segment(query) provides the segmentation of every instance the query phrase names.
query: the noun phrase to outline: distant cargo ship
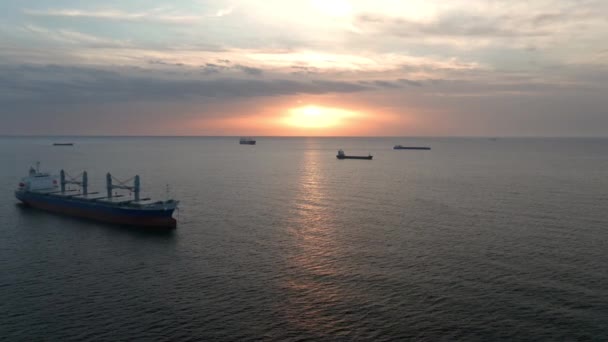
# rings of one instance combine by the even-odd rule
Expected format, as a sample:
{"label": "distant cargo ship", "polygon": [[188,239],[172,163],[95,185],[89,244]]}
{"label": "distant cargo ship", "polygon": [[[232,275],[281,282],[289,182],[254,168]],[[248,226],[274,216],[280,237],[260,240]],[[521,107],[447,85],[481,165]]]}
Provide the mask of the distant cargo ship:
{"label": "distant cargo ship", "polygon": [[250,137],[241,137],[239,143],[242,145],[255,145],[257,141]]}
{"label": "distant cargo ship", "polygon": [[73,143],[53,143],[53,146],[72,146],[75,144]]}
{"label": "distant cargo ship", "polygon": [[393,149],[398,150],[431,150],[431,148],[429,147],[408,146],[397,145],[396,144],[393,148]]}
{"label": "distant cargo ship", "polygon": [[367,156],[346,156],[343,150],[339,150],[337,156],[335,156],[339,159],[357,159],[368,160],[372,160],[373,156],[371,154]]}
{"label": "distant cargo ship", "polygon": [[[138,226],[153,227],[163,227],[172,228],[176,227],[176,221],[172,216],[179,202],[175,200],[152,201],[148,198],[140,198],[140,176],[134,176],[133,186],[126,185],[122,181],[117,185],[113,185],[113,178],[109,172],[106,176],[106,195],[100,196],[98,192],[88,192],[88,180],[87,171],[83,172],[81,180],[67,179],[65,171],[61,170],[59,177],[40,172],[37,165],[36,169],[30,168],[28,176],[22,178],[15,193],[16,198],[28,206],[56,213],[110,223]],[[124,195],[113,194],[113,189],[123,189],[132,191],[133,197],[129,198]],[[80,191],[66,189],[67,184],[74,184],[80,186]]]}

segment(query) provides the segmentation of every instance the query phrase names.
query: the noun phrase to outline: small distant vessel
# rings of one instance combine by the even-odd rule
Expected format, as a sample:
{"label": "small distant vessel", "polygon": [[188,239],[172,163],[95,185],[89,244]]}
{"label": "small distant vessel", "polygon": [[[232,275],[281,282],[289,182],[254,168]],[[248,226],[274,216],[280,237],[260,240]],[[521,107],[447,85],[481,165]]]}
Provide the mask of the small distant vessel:
{"label": "small distant vessel", "polygon": [[241,137],[239,143],[242,145],[254,145],[256,144],[256,140],[250,137]]}
{"label": "small distant vessel", "polygon": [[347,156],[342,149],[340,149],[336,157],[338,158],[336,159],[357,159],[368,160],[372,160],[373,156],[371,154],[367,156]]}
{"label": "small distant vessel", "polygon": [[72,146],[75,144],[70,142],[68,143],[53,143],[53,146]]}
{"label": "small distant vessel", "polygon": [[396,144],[393,148],[393,149],[398,150],[431,150],[431,148],[429,147],[410,146],[397,145]]}
{"label": "small distant vessel", "polygon": [[[137,226],[175,228],[176,222],[172,215],[179,202],[172,199],[161,201],[153,201],[149,198],[140,198],[140,179],[137,174],[133,179],[133,186],[127,185],[119,180],[115,186],[112,181],[114,179],[109,172],[106,176],[106,186],[107,194],[101,195],[97,192],[89,192],[87,171],[83,172],[80,180],[69,177],[62,169],[59,176],[54,176],[40,171],[38,162],[36,168],[31,167],[28,176],[22,178],[15,193],[16,198],[26,205],[51,212],[110,223]],[[115,189],[123,189],[132,192],[132,197],[121,194],[113,193]],[[81,189],[77,190],[65,189],[68,184],[78,185]]]}

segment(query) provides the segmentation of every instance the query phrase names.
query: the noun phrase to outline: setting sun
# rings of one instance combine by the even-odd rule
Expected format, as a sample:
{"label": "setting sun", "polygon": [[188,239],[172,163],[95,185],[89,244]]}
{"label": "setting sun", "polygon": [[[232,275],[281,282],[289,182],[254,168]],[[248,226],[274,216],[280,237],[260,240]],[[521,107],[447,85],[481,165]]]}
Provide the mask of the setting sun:
{"label": "setting sun", "polygon": [[312,3],[318,10],[327,15],[335,17],[344,17],[348,15],[352,12],[352,8],[349,2],[345,0],[316,0]]}
{"label": "setting sun", "polygon": [[335,108],[314,106],[307,106],[290,109],[287,116],[283,120],[284,123],[290,126],[300,128],[318,128],[320,129],[334,127],[344,123],[344,120],[355,117],[357,113],[343,109]]}

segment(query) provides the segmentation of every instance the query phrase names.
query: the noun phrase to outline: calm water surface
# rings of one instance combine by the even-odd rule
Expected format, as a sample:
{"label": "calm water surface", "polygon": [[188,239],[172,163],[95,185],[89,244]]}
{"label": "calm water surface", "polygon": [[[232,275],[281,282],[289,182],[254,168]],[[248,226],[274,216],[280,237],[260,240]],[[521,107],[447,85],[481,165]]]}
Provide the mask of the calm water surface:
{"label": "calm water surface", "polygon": [[[356,138],[259,138],[257,146],[240,146],[237,138],[0,138],[0,338],[12,341],[53,340],[139,340],[143,341],[234,340],[304,341],[321,340],[593,340],[608,340],[608,139],[440,139]],[[93,188],[102,189],[105,171],[125,180],[139,173],[145,194],[162,199],[168,195],[181,200],[178,228],[173,231],[151,231],[109,225],[52,215],[16,205],[12,190],[37,159],[46,170],[56,172],[63,167],[73,176],[86,168]],[[374,161],[336,160],[338,147],[350,154],[374,154]],[[393,144],[429,145],[432,151],[392,151]],[[52,141],[75,141],[75,147],[52,147]]]}

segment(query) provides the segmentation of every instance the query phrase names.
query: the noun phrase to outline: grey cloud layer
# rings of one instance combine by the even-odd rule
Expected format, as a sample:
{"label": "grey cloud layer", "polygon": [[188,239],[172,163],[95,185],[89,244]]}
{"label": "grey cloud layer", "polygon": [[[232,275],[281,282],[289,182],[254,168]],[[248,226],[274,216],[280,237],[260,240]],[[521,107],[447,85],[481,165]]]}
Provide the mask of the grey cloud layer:
{"label": "grey cloud layer", "polygon": [[[182,99],[196,97],[224,99],[246,97],[355,92],[371,90],[382,84],[365,84],[358,82],[318,80],[268,79],[245,77],[240,78],[219,76],[212,78],[193,78],[192,76],[172,77],[171,73],[166,73],[150,70],[128,70],[115,71],[91,68],[50,65],[45,66],[23,65],[19,66],[3,65],[0,69],[0,99],[4,102],[18,103],[45,102],[53,103],[70,102],[80,103],[85,102],[156,100]],[[238,66],[247,75],[259,75],[262,70]]]}
{"label": "grey cloud layer", "polygon": [[539,80],[525,75],[505,75],[492,81],[487,81],[494,73],[482,73],[475,71],[460,73],[461,79],[441,79],[413,80],[404,78],[339,81],[325,79],[271,74],[263,73],[261,69],[251,68],[236,65],[228,67],[228,62],[221,64],[207,64],[199,69],[170,65],[171,70],[161,70],[137,68],[107,69],[50,65],[0,65],[0,100],[4,103],[22,104],[43,103],[62,104],[176,100],[194,98],[211,98],[225,100],[244,98],[306,94],[350,93],[356,92],[390,90],[457,96],[486,96],[506,92],[530,95],[563,91],[577,92],[596,89],[606,89],[600,85],[608,78],[608,70],[583,68],[567,69],[582,82],[566,83]]}
{"label": "grey cloud layer", "polygon": [[456,36],[473,37],[477,36],[494,37],[533,37],[548,36],[556,34],[554,25],[568,26],[568,24],[585,21],[591,18],[601,19],[597,12],[585,10],[575,10],[567,13],[562,11],[532,14],[526,17],[516,16],[505,14],[495,16],[472,13],[445,13],[432,21],[414,21],[394,16],[379,15],[371,13],[359,14],[356,19],[356,23],[365,29],[372,27],[393,35],[407,37],[413,37],[422,35],[439,36]]}

